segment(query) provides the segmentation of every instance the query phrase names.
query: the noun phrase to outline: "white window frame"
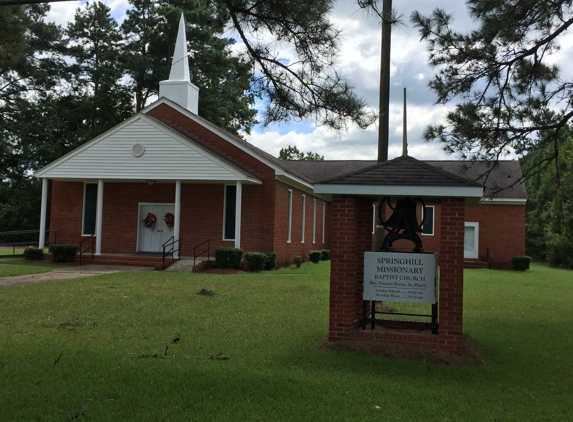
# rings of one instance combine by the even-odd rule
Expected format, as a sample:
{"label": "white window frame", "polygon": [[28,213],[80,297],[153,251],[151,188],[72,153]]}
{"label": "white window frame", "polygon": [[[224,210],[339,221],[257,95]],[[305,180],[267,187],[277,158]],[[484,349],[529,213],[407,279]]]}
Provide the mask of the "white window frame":
{"label": "white window frame", "polygon": [[[96,199],[97,197],[97,191],[98,183],[88,182],[84,182],[83,198],[82,207],[82,211],[81,236],[83,237],[92,236],[92,234],[86,234],[84,233],[85,223],[85,212],[86,202],[87,186],[88,184],[95,185],[96,187]],[[97,201],[96,203],[96,216],[97,214]],[[93,230],[96,230],[95,226]]]}
{"label": "white window frame", "polygon": [[325,242],[325,226],[326,208],[326,204],[327,203],[323,202],[322,222],[322,244],[326,243]]}
{"label": "white window frame", "polygon": [[303,193],[301,200],[302,204],[301,223],[301,243],[305,243],[305,213],[306,201],[306,197]]}
{"label": "white window frame", "polygon": [[316,242],[316,199],[313,199],[313,220],[312,239],[312,243],[315,244]]}
{"label": "white window frame", "polygon": [[[432,233],[423,233],[422,231],[421,235],[426,236],[434,236],[435,234],[435,206],[431,205],[426,205],[426,208],[432,208]],[[425,218],[425,216],[422,217]]]}
{"label": "white window frame", "polygon": [[[225,238],[226,228],[226,224],[227,204],[227,190],[228,186],[237,186],[234,184],[225,184],[224,187],[224,192],[223,213],[223,227],[222,240],[225,241],[232,241],[236,240],[234,235],[233,238]],[[232,233],[235,234],[235,231]],[[236,220],[235,223],[236,225]]]}
{"label": "white window frame", "polygon": [[288,194],[288,204],[287,225],[287,243],[291,243],[292,222],[292,203],[293,193],[291,189],[289,189]]}
{"label": "white window frame", "polygon": [[374,202],[372,205],[372,232],[373,236],[375,234],[376,222],[376,205]]}
{"label": "white window frame", "polygon": [[[464,222],[464,258],[473,259],[478,259],[479,255],[479,222]],[[474,249],[471,251],[466,250],[465,243],[465,227],[473,227],[474,231]],[[470,254],[467,252],[473,252]]]}

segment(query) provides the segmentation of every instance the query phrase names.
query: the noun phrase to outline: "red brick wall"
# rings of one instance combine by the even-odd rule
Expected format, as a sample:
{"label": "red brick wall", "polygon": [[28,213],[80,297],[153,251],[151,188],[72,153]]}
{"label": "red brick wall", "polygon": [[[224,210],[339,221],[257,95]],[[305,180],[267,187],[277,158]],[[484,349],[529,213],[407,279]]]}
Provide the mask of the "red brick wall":
{"label": "red brick wall", "polygon": [[463,353],[463,264],[465,205],[464,199],[452,198],[446,198],[442,201],[440,224],[441,224],[440,237],[439,264],[440,268],[439,295],[439,348],[458,354]]}
{"label": "red brick wall", "polygon": [[492,265],[495,267],[507,268],[511,266],[511,256],[525,255],[525,223],[526,209],[525,205],[484,205],[468,205],[466,208],[466,222],[479,222],[479,239],[478,237],[479,258],[485,260],[487,257],[487,250],[489,247],[492,258]]}
{"label": "red brick wall", "polygon": [[[277,262],[282,265],[291,265],[295,256],[301,256],[306,258],[310,250],[329,249],[328,235],[324,236],[326,242],[322,242],[323,203],[326,203],[326,214],[327,218],[326,231],[328,233],[328,229],[329,203],[325,200],[281,182],[277,180],[276,185],[275,199],[274,240],[274,250],[277,254]],[[287,242],[288,201],[289,195],[289,190],[292,190],[292,213],[291,242]],[[302,242],[302,196],[305,195],[305,219],[304,242]],[[313,243],[313,200],[316,200],[316,228],[315,243]]]}
{"label": "red brick wall", "polygon": [[[262,163],[257,159],[209,130],[201,125],[195,122],[166,104],[162,104],[148,111],[148,115],[157,119],[170,126],[174,129],[184,134],[200,144],[226,158],[232,162],[245,169],[257,177],[268,182],[275,179],[274,170]],[[275,188],[269,185],[269,194]],[[272,195],[270,200],[272,203]]]}
{"label": "red brick wall", "polygon": [[[268,187],[259,185],[243,185],[241,231],[241,248],[245,251],[276,251],[278,263],[291,263],[295,255],[306,256],[310,250],[327,248],[328,244],[322,244],[322,203],[327,202],[306,192],[305,243],[301,243],[302,199],[303,192],[277,181],[276,199],[280,202],[276,208],[272,196],[270,202],[267,196]],[[175,203],[175,184],[157,183],[151,186],[146,183],[104,183],[102,253],[134,253],[137,249],[138,211],[139,203]],[[210,238],[212,250],[220,246],[234,247],[234,241],[223,241],[224,185],[214,184],[182,184],[181,205],[181,256],[193,255],[193,247]],[[54,181],[51,212],[51,230],[58,230],[57,237],[58,243],[78,243],[81,239],[84,184],[80,182],[66,182]],[[293,189],[293,212],[292,243],[286,243],[286,232],[288,189]],[[317,201],[316,243],[312,243],[313,201],[316,197]]]}
{"label": "red brick wall", "polygon": [[[478,255],[479,260],[487,261],[488,247],[492,256],[492,266],[497,267],[509,267],[511,263],[511,256],[525,255],[525,205],[504,205],[480,204],[478,205],[466,205],[465,222],[479,222]],[[434,230],[434,236],[421,235],[425,252],[438,252],[439,248],[441,224],[440,218],[441,214],[441,206],[437,204],[431,204],[435,205]]]}
{"label": "red brick wall", "polygon": [[[371,217],[368,225],[358,217],[365,214],[366,207],[371,215],[371,201],[360,201],[357,197],[351,196],[333,195],[331,206],[331,268],[329,314],[329,339],[333,341],[351,338],[351,333],[360,317],[362,299],[363,269],[363,253],[371,242]],[[366,235],[367,240],[363,240]]]}
{"label": "red brick wall", "polygon": [[[104,183],[102,253],[133,253],[137,250],[138,209],[139,203],[175,203],[175,184],[165,184],[157,183],[151,186],[145,183]],[[181,205],[181,254],[185,256],[192,255],[192,248],[205,240],[211,239],[211,249],[223,246],[234,247],[234,241],[223,241],[224,185],[208,184],[182,184]],[[84,183],[53,181],[51,230],[58,230],[57,238],[59,243],[78,243],[81,239]],[[265,202],[263,186],[255,185],[243,186],[241,243],[244,250],[272,250],[272,236],[269,236],[269,223],[265,224],[265,210],[258,205]]]}
{"label": "red brick wall", "polygon": [[50,221],[50,230],[58,230],[56,234],[50,232],[50,244],[53,244],[56,238],[58,244],[77,244],[82,239],[81,232],[83,205],[84,183],[66,183],[53,180],[52,186]]}

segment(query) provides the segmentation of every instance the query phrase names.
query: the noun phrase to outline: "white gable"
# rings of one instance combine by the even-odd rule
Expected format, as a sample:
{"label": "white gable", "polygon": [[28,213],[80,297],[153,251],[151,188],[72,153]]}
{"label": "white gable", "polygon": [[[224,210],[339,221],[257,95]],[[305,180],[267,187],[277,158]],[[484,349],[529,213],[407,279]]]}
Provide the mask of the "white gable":
{"label": "white gable", "polygon": [[37,172],[35,176],[53,179],[98,179],[129,180],[176,180],[221,181],[248,180],[247,175],[210,153],[145,116],[138,115],[115,128]]}

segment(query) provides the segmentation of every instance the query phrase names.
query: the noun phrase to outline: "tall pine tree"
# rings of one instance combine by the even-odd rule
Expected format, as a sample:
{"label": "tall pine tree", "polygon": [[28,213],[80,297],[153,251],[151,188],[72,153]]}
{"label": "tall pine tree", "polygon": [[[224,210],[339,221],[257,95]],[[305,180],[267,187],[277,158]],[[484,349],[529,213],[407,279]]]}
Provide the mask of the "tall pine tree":
{"label": "tall pine tree", "polygon": [[130,87],[134,90],[138,110],[142,109],[158,92],[159,82],[168,79],[179,20],[182,12],[185,17],[189,56],[189,64],[192,82],[200,88],[199,115],[237,135],[242,130],[248,133],[255,122],[254,95],[250,91],[250,84],[252,75],[250,62],[231,54],[231,49],[235,40],[221,36],[225,30],[226,17],[218,14],[217,10],[200,0],[155,1],[151,0],[129,0],[133,7],[127,13],[128,17],[121,26],[127,39],[125,60],[127,71],[131,78]]}
{"label": "tall pine tree", "polygon": [[[496,160],[514,151],[520,154],[529,154],[552,143],[556,145],[568,123],[573,117],[573,85],[570,80],[563,79],[551,56],[559,50],[559,43],[573,23],[572,0],[467,0],[470,15],[479,26],[468,33],[455,31],[452,27],[452,16],[437,8],[430,17],[415,13],[410,18],[418,28],[422,39],[427,42],[430,64],[436,67],[436,74],[430,85],[437,95],[439,104],[454,101],[458,103],[447,116],[447,125],[432,125],[425,133],[426,140],[440,140],[445,151],[458,154],[465,158]],[[557,157],[558,149],[554,149],[553,154],[546,163]]]}

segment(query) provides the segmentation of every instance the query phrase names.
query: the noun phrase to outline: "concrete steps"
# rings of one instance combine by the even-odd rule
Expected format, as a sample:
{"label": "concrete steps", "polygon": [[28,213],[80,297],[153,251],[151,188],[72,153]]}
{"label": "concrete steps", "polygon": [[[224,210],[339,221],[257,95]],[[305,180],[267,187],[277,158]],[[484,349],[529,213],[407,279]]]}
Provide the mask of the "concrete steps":
{"label": "concrete steps", "polygon": [[477,259],[464,259],[464,269],[478,269],[489,268],[488,262],[479,260]]}
{"label": "concrete steps", "polygon": [[[162,257],[154,256],[113,255],[103,255],[91,257],[91,255],[82,255],[82,265],[112,265],[125,266],[148,267],[152,267],[158,270],[163,270],[163,261]],[[172,264],[178,260],[169,258],[165,258],[165,268],[169,267]],[[79,257],[75,260],[79,261]]]}

